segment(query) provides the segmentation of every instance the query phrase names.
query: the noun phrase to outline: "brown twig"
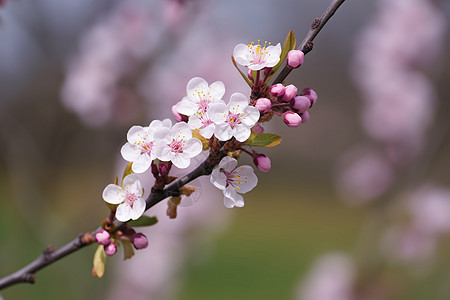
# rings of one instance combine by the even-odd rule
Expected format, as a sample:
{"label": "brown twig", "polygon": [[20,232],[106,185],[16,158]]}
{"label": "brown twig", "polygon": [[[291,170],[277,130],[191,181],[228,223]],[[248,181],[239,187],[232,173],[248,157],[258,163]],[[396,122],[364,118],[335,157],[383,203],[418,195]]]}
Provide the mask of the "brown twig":
{"label": "brown twig", "polygon": [[[50,246],[37,258],[29,264],[21,269],[5,277],[0,279],[0,290],[9,286],[19,283],[35,283],[35,273],[52,263],[96,241],[93,237],[100,228],[99,228],[94,231],[79,236],[57,250]],[[154,191],[146,198],[146,210],[147,210],[168,197],[177,193],[180,187],[201,176],[210,174],[215,165],[211,165],[210,157],[195,169],[185,176],[177,180],[161,191]],[[114,223],[118,229],[127,223],[125,223],[116,221]]]}
{"label": "brown twig", "polygon": [[[298,48],[297,49],[302,51],[305,55],[311,51],[313,47],[313,41],[314,39],[328,21],[334,14],[337,10],[343,3],[346,0],[333,0],[330,4],[327,9],[324,13],[321,18],[316,18],[313,22],[309,31]],[[292,69],[288,67],[286,63],[284,63],[284,67],[279,74],[275,79],[271,85],[283,82],[286,77],[288,76]]]}

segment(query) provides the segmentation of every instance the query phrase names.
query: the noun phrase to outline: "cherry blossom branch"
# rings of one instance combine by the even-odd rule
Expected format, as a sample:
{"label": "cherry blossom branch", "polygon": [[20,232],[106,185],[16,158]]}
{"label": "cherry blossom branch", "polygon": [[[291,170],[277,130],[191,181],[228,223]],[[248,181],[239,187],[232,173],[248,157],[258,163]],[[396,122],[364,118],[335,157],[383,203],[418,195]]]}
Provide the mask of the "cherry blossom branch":
{"label": "cherry blossom branch", "polygon": [[[44,250],[42,254],[28,265],[17,271],[5,277],[0,279],[0,290],[9,286],[20,283],[35,283],[35,273],[54,262],[94,242],[95,243],[94,234],[102,228],[97,228],[95,231],[82,234],[62,247],[56,250],[51,246]],[[153,190],[146,200],[146,210],[147,210],[168,197],[178,195],[179,188],[201,176],[210,174],[212,170],[218,163],[217,159],[212,159],[210,156],[195,169],[185,176],[177,180],[161,191],[157,191]],[[119,228],[127,223],[117,221],[114,223],[118,229]],[[219,152],[219,157],[221,156]]]}
{"label": "cherry blossom branch", "polygon": [[86,233],[79,236],[65,245],[60,248],[56,250],[51,246],[45,249],[41,255],[29,264],[21,269],[5,277],[0,279],[0,290],[6,287],[19,283],[35,283],[35,273],[41,269],[62,258],[90,244],[95,241],[93,237],[92,233]]}
{"label": "cherry blossom branch", "polygon": [[[0,279],[0,290],[9,286],[19,283],[35,283],[35,273],[40,270],[66,256],[86,246],[95,242],[94,235],[103,228],[99,226],[96,230],[82,234],[60,248],[55,250],[51,246],[44,250],[42,254],[33,261],[21,269],[11,274]],[[195,169],[185,176],[180,178],[163,189],[154,188],[146,200],[146,211],[168,197],[180,195],[180,188],[198,177],[211,174],[212,170],[216,167],[228,151],[232,149],[232,141],[228,146],[230,149],[227,150],[227,144],[222,142],[216,147],[211,147],[211,151],[209,157]],[[299,47],[305,54],[312,50],[313,40],[327,22],[345,0],[333,0],[332,2],[321,18],[317,18],[312,25],[311,29]],[[274,83],[283,81],[292,69],[286,66],[274,81]],[[118,230],[128,223],[115,220],[114,224]]]}
{"label": "cherry blossom branch", "polygon": [[[316,18],[313,22],[309,31],[298,48],[297,49],[302,51],[305,55],[310,52],[313,48],[313,41],[314,39],[328,21],[330,19],[345,0],[333,0],[327,9],[324,13],[321,18]],[[286,63],[283,68],[272,84],[281,83],[289,74],[293,70]]]}

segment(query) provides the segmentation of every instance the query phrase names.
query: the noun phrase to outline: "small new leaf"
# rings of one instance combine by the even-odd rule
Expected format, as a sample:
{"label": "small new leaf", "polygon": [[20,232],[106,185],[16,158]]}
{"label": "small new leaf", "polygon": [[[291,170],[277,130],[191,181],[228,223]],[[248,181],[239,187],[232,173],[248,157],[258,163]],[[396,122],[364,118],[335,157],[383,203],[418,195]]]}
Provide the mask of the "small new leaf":
{"label": "small new leaf", "polygon": [[272,70],[274,74],[278,69],[281,65],[286,59],[289,51],[295,49],[296,47],[296,39],[294,34],[292,30],[291,29],[287,36],[283,45],[282,50],[280,57],[280,60],[277,65],[274,66]]}
{"label": "small new leaf", "polygon": [[249,78],[245,75],[237,65],[237,64],[233,56],[231,56],[232,62],[233,64],[240,74],[244,79],[250,87],[251,89],[253,85]]}
{"label": "small new leaf", "polygon": [[204,137],[197,131],[196,130],[192,130],[192,136],[195,138],[199,139],[202,143],[202,150],[205,151],[209,149],[210,148],[208,140]]}
{"label": "small new leaf", "polygon": [[124,256],[124,260],[131,258],[133,255],[134,257],[134,251],[131,241],[127,239],[121,239],[120,242],[121,242],[123,246]]}
{"label": "small new leaf", "polygon": [[252,133],[247,141],[244,142],[244,145],[252,146],[267,147],[271,147],[279,145],[281,143],[282,137],[276,134],[268,133]]}
{"label": "small new leaf", "polygon": [[134,163],[130,162],[125,169],[123,175],[122,180],[122,182],[124,178],[129,175],[135,173],[132,170],[132,164]]}
{"label": "small new leaf", "polygon": [[127,223],[128,226],[136,227],[151,226],[157,223],[157,221],[158,221],[156,217],[151,217],[144,215],[141,216],[141,217],[136,220],[132,220]]}
{"label": "small new leaf", "polygon": [[102,278],[104,274],[105,268],[106,256],[103,245],[99,245],[94,255],[92,275],[95,277]]}

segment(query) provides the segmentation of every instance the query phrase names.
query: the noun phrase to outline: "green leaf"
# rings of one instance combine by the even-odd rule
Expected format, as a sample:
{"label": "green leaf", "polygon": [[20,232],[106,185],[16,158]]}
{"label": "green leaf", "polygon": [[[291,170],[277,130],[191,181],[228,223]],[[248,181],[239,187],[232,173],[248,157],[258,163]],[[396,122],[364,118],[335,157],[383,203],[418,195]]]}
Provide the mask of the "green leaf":
{"label": "green leaf", "polygon": [[132,220],[127,223],[128,226],[136,227],[151,226],[157,223],[157,221],[158,221],[156,217],[151,217],[144,215],[141,216],[141,217],[136,220]]}
{"label": "green leaf", "polygon": [[287,57],[289,51],[295,49],[296,47],[296,39],[294,34],[292,30],[291,29],[287,36],[283,45],[281,54],[280,56],[280,60],[277,65],[274,66],[272,70],[274,74],[278,69]]}
{"label": "green leaf", "polygon": [[121,239],[120,242],[121,242],[123,246],[124,256],[124,260],[131,258],[133,255],[134,257],[134,251],[131,241],[127,239]]}
{"label": "green leaf", "polygon": [[195,138],[199,139],[202,143],[202,150],[205,151],[209,149],[209,141],[201,135],[200,134],[197,130],[192,130],[192,136]]}
{"label": "green leaf", "polygon": [[282,137],[276,134],[268,133],[252,133],[247,141],[244,142],[244,145],[252,146],[267,147],[271,147],[279,145],[281,143]]}
{"label": "green leaf", "polygon": [[237,64],[233,56],[231,56],[231,57],[233,64],[240,74],[250,87],[251,89],[253,85],[249,78],[247,77],[237,65]]}
{"label": "green leaf", "polygon": [[104,274],[105,268],[106,256],[103,245],[99,245],[94,255],[92,275],[98,277],[98,278],[102,278]]}
{"label": "green leaf", "polygon": [[105,201],[103,201],[110,211],[115,210],[117,209],[118,205],[119,204],[111,204]]}
{"label": "green leaf", "polygon": [[122,180],[122,182],[124,178],[129,175],[135,172],[132,171],[132,162],[130,162],[125,169],[123,175]]}

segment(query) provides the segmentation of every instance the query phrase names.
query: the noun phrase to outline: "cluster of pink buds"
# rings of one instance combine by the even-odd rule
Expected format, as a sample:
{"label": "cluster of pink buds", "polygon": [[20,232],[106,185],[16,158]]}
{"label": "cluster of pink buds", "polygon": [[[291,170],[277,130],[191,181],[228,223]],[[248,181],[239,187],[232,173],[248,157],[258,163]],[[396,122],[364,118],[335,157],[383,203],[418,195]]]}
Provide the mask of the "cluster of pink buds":
{"label": "cluster of pink buds", "polygon": [[274,99],[262,98],[257,100],[255,105],[259,110],[263,114],[271,112],[283,117],[284,123],[289,127],[296,127],[305,122],[309,119],[309,114],[308,110],[312,107],[317,100],[317,94],[313,89],[307,88],[303,89],[299,96],[298,94],[298,88],[294,85],[291,84],[286,86],[280,83],[273,85],[270,89],[270,94]]}
{"label": "cluster of pink buds", "polygon": [[99,230],[95,235],[95,240],[96,238],[97,243],[104,246],[104,250],[106,255],[110,256],[114,255],[117,251],[117,247],[116,240],[129,240],[137,250],[146,248],[148,245],[148,239],[144,234],[140,233],[136,233],[134,229],[126,226],[121,230],[114,233],[114,237],[107,231],[104,229]]}

